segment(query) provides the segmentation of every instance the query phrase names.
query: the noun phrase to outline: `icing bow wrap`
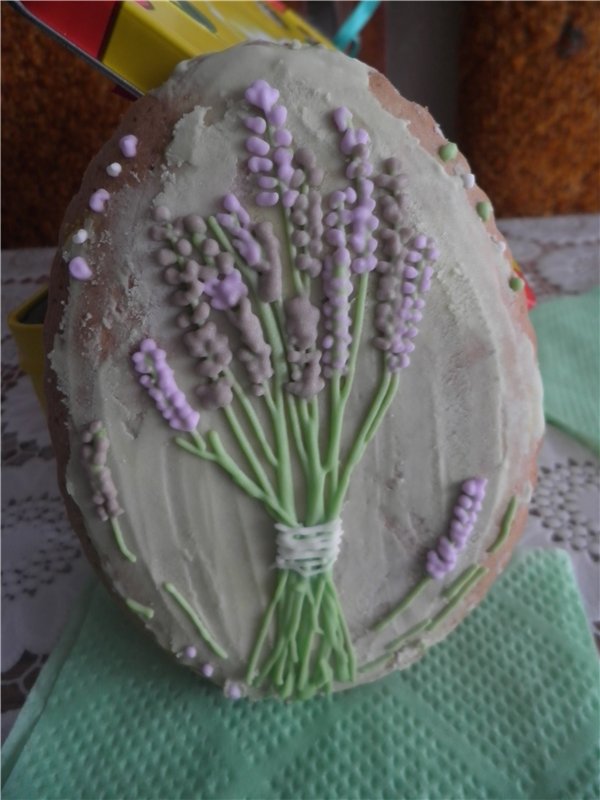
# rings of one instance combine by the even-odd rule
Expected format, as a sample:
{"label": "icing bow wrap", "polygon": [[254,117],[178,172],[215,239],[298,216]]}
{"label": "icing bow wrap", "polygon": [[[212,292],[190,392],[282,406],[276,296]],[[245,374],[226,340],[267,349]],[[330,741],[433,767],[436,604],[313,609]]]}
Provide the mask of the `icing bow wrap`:
{"label": "icing bow wrap", "polygon": [[[272,599],[265,610],[249,657],[246,680],[251,686],[277,692],[282,698],[305,698],[356,678],[354,646],[332,575],[342,539],[341,513],[353,473],[393,402],[402,374],[411,364],[439,252],[432,237],[411,228],[405,212],[407,181],[398,158],[375,163],[369,132],[356,123],[349,108],[332,109],[329,132],[338,142],[339,164],[330,168],[329,180],[337,185],[323,190],[324,173],[312,149],[295,145],[288,113],[278,90],[261,78],[245,91],[246,164],[252,196],[225,194],[220,208],[206,218],[192,212],[176,220],[165,206],[155,207],[150,235],[159,244],[155,258],[167,284],[173,288],[174,322],[181,330],[192,373],[199,380],[188,399],[180,389],[163,350],[152,340],[144,341],[132,361],[137,378],[168,424],[181,434],[174,440],[184,451],[224,471],[237,488],[262,506],[275,521],[275,563],[278,569]],[[366,359],[379,358],[380,375],[362,416],[350,418],[346,413],[355,379]],[[214,420],[228,432],[228,441],[222,439]],[[195,406],[211,414],[199,416]]]}
{"label": "icing bow wrap", "polygon": [[277,532],[277,550],[276,565],[278,569],[293,571],[305,578],[310,578],[330,570],[335,563],[339,554],[343,530],[341,517],[334,520],[310,527],[290,527],[279,523],[275,525]]}

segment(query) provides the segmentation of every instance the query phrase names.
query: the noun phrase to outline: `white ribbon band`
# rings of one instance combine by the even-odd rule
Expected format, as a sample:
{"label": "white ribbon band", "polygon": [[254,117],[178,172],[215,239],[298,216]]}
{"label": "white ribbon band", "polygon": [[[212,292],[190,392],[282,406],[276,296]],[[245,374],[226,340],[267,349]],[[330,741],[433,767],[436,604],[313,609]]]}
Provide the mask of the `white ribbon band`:
{"label": "white ribbon band", "polygon": [[289,527],[279,523],[275,525],[277,532],[277,550],[276,565],[279,569],[292,570],[305,577],[311,577],[321,573],[331,568],[337,559],[340,549],[342,534],[342,527],[341,518],[310,527]]}

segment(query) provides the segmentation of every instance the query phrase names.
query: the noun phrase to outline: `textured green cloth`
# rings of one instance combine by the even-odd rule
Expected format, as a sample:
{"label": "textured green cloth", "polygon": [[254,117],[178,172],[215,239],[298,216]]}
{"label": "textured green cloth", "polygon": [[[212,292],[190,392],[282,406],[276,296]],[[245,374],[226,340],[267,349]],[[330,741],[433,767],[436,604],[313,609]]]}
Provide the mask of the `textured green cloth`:
{"label": "textured green cloth", "polygon": [[532,311],[531,317],[538,339],[539,360],[544,386],[544,410],[547,421],[557,426],[586,444],[600,456],[600,287],[578,297],[566,297],[542,303]]}
{"label": "textured green cloth", "polygon": [[3,798],[34,800],[117,800],[259,798],[436,800],[530,799],[593,800],[598,797],[598,661],[566,553],[542,550],[516,560],[478,609],[443,643],[431,650],[418,665],[371,685],[299,704],[233,702],[174,663],[117,609],[102,587],[94,586],[63,641],[43,671],[4,750]]}

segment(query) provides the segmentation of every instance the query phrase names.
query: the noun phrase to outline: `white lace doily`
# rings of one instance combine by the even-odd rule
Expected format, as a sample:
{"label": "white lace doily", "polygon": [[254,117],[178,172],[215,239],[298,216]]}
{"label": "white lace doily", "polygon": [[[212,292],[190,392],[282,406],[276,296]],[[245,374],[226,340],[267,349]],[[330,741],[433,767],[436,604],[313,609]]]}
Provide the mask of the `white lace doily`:
{"label": "white lace doily", "polygon": [[[2,642],[2,735],[3,741],[41,668],[56,642],[91,570],[67,521],[57,485],[55,467],[45,422],[29,380],[18,367],[17,352],[6,324],[7,312],[22,303],[46,281],[52,256],[52,250],[23,250],[3,252],[2,295]],[[532,501],[530,519],[520,547],[562,547],[572,558],[589,621],[600,638],[600,522],[599,463],[586,448],[550,427],[541,452],[539,485]],[[598,283],[598,254],[600,246],[600,216],[578,216],[503,221],[500,225],[541,303],[545,298],[585,291]]]}

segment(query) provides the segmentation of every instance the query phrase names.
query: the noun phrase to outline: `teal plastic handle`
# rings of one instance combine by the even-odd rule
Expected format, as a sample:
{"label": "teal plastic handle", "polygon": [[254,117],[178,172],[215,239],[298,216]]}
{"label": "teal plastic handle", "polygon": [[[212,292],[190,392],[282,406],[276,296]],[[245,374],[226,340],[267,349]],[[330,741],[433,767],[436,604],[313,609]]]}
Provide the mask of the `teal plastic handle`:
{"label": "teal plastic handle", "polygon": [[341,26],[333,38],[333,42],[337,48],[345,52],[347,51],[352,57],[356,57],[360,48],[360,32],[371,18],[380,4],[380,0],[361,0],[357,5],[350,15]]}

